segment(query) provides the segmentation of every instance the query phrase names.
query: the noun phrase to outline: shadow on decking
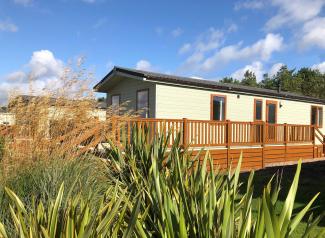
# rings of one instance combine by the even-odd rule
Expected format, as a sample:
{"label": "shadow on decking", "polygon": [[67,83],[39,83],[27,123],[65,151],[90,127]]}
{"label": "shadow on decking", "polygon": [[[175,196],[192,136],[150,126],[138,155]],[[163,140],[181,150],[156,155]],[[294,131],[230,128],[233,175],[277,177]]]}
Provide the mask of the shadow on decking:
{"label": "shadow on decking", "polygon": [[[318,161],[314,162],[302,164],[302,169],[300,177],[298,190],[296,198],[297,211],[302,209],[301,204],[307,204],[312,198],[316,194],[320,191],[320,194],[313,206],[314,214],[317,215],[325,211],[325,161]],[[291,165],[289,166],[283,166],[266,168],[255,172],[254,181],[254,197],[261,196],[263,192],[264,187],[272,176],[274,174],[278,172],[282,173],[281,188],[281,192],[279,196],[279,200],[284,202],[291,185],[292,180],[294,176],[296,169],[296,165]],[[247,181],[249,173],[242,173],[242,181]],[[325,219],[323,219],[320,225],[325,227]],[[305,222],[309,217],[305,217]],[[242,188],[245,189],[245,183]]]}

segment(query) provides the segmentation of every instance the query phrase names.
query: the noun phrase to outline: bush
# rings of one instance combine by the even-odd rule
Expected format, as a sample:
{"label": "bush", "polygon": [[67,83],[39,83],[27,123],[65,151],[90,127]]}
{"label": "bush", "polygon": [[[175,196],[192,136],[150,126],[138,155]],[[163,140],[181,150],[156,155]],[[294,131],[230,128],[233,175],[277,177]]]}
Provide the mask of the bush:
{"label": "bush", "polygon": [[99,207],[99,202],[105,193],[109,184],[107,179],[106,172],[102,165],[102,162],[98,160],[85,159],[67,160],[63,160],[59,159],[50,161],[40,161],[36,162],[31,166],[12,171],[4,177],[0,177],[0,219],[10,228],[9,233],[13,232],[14,228],[13,224],[10,220],[10,210],[8,209],[10,201],[8,196],[5,195],[5,187],[14,189],[16,194],[21,198],[28,212],[38,203],[42,203],[44,207],[48,207],[51,201],[55,199],[62,183],[64,182],[67,191],[62,198],[63,202],[68,202],[70,194],[77,194],[85,199],[90,199],[90,205],[95,208]]}
{"label": "bush", "polygon": [[[213,166],[213,161],[207,152],[203,161],[199,161],[199,155],[193,159],[188,149],[183,150],[179,144],[179,137],[171,148],[167,148],[168,138],[161,137],[151,144],[147,142],[146,134],[142,132],[133,134],[133,142],[122,149],[113,145],[108,155],[110,159],[108,169],[112,174],[112,179],[116,178],[120,183],[129,185],[131,193],[140,198],[142,202],[140,210],[144,214],[141,218],[142,227],[134,232],[140,234],[142,228],[147,236],[157,236],[178,237],[182,236],[199,237],[289,237],[295,230],[312,205],[318,194],[299,212],[293,211],[301,167],[301,163],[298,164],[296,174],[286,198],[285,203],[280,213],[276,213],[276,208],[279,204],[278,197],[280,190],[280,185],[273,178],[264,189],[263,195],[259,199],[256,218],[253,216],[252,207],[254,171],[250,174],[243,194],[238,193],[241,186],[239,182],[240,168],[240,161],[235,171],[220,171]],[[315,220],[309,219],[305,233],[307,237],[323,216],[319,216]],[[212,169],[207,172],[207,164]]]}
{"label": "bush", "polygon": [[[6,189],[7,197],[11,199],[11,224],[13,228],[13,234],[22,237],[126,237],[130,236],[145,237],[289,237],[309,211],[318,194],[301,210],[293,212],[293,207],[298,186],[301,163],[298,164],[296,173],[282,209],[278,214],[275,209],[278,204],[279,184],[272,179],[265,187],[263,194],[259,199],[257,215],[253,216],[252,208],[254,172],[249,176],[244,193],[240,193],[241,182],[239,183],[241,158],[236,169],[227,172],[214,169],[212,160],[207,152],[202,162],[198,157],[192,159],[190,151],[180,147],[177,139],[172,147],[168,149],[165,137],[156,138],[153,143],[148,143],[146,133],[134,131],[132,143],[123,147],[113,146],[107,153],[108,159],[105,163],[107,171],[107,180],[106,185],[107,191],[100,201],[98,206],[92,203],[92,198],[87,199],[79,193],[68,192],[64,203],[63,184],[60,189],[55,200],[51,196],[47,202],[32,198],[30,209],[26,209],[24,204],[11,190]],[[323,216],[314,218],[310,215],[304,236],[307,237]],[[0,234],[6,237],[8,224],[0,224]],[[207,170],[207,163],[212,170]]]}

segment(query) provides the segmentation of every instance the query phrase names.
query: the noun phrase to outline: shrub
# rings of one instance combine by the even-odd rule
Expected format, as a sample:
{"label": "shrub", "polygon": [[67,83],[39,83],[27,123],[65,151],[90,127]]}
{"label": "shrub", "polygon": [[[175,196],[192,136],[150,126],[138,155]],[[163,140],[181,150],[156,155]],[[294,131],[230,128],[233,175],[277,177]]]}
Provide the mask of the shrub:
{"label": "shrub", "polygon": [[[114,191],[113,186],[109,189],[104,197],[100,201],[98,210],[91,205],[90,199],[86,200],[79,196],[72,196],[71,199],[64,203],[63,198],[64,187],[62,183],[56,199],[45,205],[41,202],[35,204],[29,212],[25,206],[12,190],[7,188],[6,191],[8,195],[13,201],[10,207],[12,217],[15,230],[15,236],[22,237],[82,237],[120,237],[123,233],[125,238],[130,236],[133,226],[124,222],[130,204],[123,191]],[[0,235],[5,238],[10,237],[5,229],[4,225],[0,223]],[[131,216],[136,217],[136,212],[131,212]],[[112,192],[115,196],[111,196]]]}
{"label": "shrub", "polygon": [[[133,131],[133,141],[128,145],[121,147],[112,144],[111,150],[107,151],[108,160],[104,162],[107,169],[108,189],[98,209],[90,203],[90,199],[85,199],[80,195],[68,192],[66,202],[62,202],[63,192],[63,185],[59,191],[56,200],[51,199],[47,204],[32,199],[32,210],[27,210],[23,204],[11,190],[5,189],[11,200],[11,215],[14,228],[14,234],[26,237],[75,237],[79,235],[83,237],[115,237],[119,236],[156,237],[289,237],[309,211],[318,194],[313,197],[307,205],[299,211],[292,212],[298,187],[301,162],[297,167],[296,173],[282,209],[278,214],[276,210],[280,188],[278,183],[272,184],[273,179],[265,186],[263,194],[259,199],[257,215],[253,216],[252,208],[254,172],[249,176],[244,194],[240,192],[241,183],[239,183],[241,159],[235,169],[228,171],[220,171],[214,168],[212,159],[207,152],[202,162],[198,156],[192,159],[190,151],[179,146],[179,137],[171,148],[167,148],[167,139],[163,136],[156,138],[153,143],[148,143],[146,133]],[[311,215],[303,235],[307,237],[323,216],[313,219]],[[6,235],[7,226],[0,224],[0,234]],[[211,169],[207,170],[208,163]]]}
{"label": "shrub", "polygon": [[70,160],[59,159],[48,161],[39,161],[28,167],[13,171],[6,176],[0,178],[0,218],[9,228],[9,234],[13,232],[14,228],[13,224],[10,220],[10,210],[2,208],[9,208],[9,197],[5,195],[4,187],[8,187],[14,189],[16,194],[20,197],[25,206],[28,211],[32,209],[35,204],[42,203],[46,208],[56,196],[63,181],[65,184],[66,190],[71,191],[64,194],[63,199],[64,203],[68,200],[69,194],[78,194],[85,200],[89,199],[89,204],[95,209],[97,209],[100,201],[105,193],[110,183],[107,179],[106,172],[100,160],[94,160],[84,158],[86,159]]}
{"label": "shrub", "polygon": [[[293,207],[298,186],[301,163],[298,164],[296,174],[280,214],[276,214],[276,208],[279,202],[278,197],[280,186],[277,182],[272,186],[273,179],[267,184],[262,195],[259,199],[257,218],[253,217],[252,208],[254,171],[250,174],[245,191],[242,195],[238,189],[242,186],[239,182],[240,168],[240,161],[235,171],[224,172],[214,168],[212,159],[207,152],[202,162],[198,156],[193,159],[188,149],[183,150],[179,144],[179,136],[172,147],[168,149],[166,141],[170,138],[159,137],[153,144],[147,143],[147,136],[142,132],[133,133],[133,142],[129,145],[125,145],[125,149],[112,145],[113,150],[108,153],[109,160],[108,170],[117,172],[112,174],[112,179],[116,178],[123,184],[128,184],[133,188],[129,191],[140,197],[142,202],[140,209],[144,215],[140,218],[143,225],[136,233],[140,235],[143,229],[147,236],[164,236],[171,237],[175,236],[206,237],[286,237],[291,235],[312,205],[318,194],[299,212],[293,214]],[[310,221],[304,235],[308,235],[323,216],[319,216],[314,221]],[[207,172],[207,164],[210,165],[211,170]]]}

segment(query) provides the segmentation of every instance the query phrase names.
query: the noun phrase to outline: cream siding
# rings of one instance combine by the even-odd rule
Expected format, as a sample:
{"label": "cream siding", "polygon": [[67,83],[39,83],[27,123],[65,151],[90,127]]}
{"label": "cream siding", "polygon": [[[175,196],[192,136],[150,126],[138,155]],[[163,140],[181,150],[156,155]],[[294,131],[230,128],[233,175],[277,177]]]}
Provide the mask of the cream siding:
{"label": "cream siding", "polygon": [[[319,104],[272,98],[267,98],[259,96],[245,95],[237,93],[227,93],[193,88],[156,84],[156,118],[183,118],[209,120],[210,118],[210,105],[211,95],[216,94],[226,96],[226,119],[233,121],[254,121],[254,99],[263,99],[263,111],[262,116],[264,121],[266,114],[266,100],[278,101],[277,112],[277,123],[302,124],[310,125],[311,116],[311,105],[324,106]],[[325,131],[323,128],[322,130],[323,134]],[[280,102],[283,107],[280,107]],[[240,95],[238,99],[237,95]]]}
{"label": "cream siding", "polygon": [[107,91],[107,101],[108,105],[111,105],[111,96],[114,95],[119,94],[121,103],[124,103],[125,105],[126,110],[131,111],[135,111],[136,109],[136,99],[137,91],[140,90],[145,89],[149,89],[149,117],[155,117],[155,84],[141,80],[128,78],[124,78],[126,79],[121,79],[119,83],[114,87]]}
{"label": "cream siding", "polygon": [[12,113],[5,112],[1,112],[0,115],[0,125],[4,124],[5,125],[13,125],[15,122],[15,115]]}

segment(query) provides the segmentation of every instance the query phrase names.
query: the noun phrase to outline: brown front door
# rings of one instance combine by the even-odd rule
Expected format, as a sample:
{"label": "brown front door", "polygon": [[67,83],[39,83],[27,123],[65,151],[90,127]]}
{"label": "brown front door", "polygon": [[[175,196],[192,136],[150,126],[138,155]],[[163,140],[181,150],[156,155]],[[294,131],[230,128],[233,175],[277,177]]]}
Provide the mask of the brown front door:
{"label": "brown front door", "polygon": [[275,101],[266,101],[266,121],[267,125],[266,129],[267,133],[267,141],[270,142],[275,142],[277,141],[278,129],[275,124],[277,123],[277,102]]}
{"label": "brown front door", "polygon": [[266,101],[266,123],[272,124],[276,124],[277,122],[277,102],[275,101]]}

